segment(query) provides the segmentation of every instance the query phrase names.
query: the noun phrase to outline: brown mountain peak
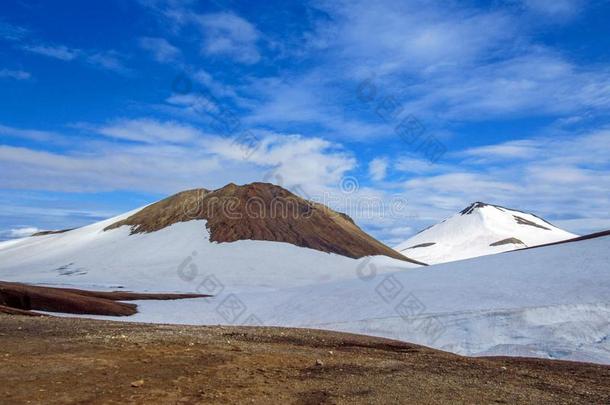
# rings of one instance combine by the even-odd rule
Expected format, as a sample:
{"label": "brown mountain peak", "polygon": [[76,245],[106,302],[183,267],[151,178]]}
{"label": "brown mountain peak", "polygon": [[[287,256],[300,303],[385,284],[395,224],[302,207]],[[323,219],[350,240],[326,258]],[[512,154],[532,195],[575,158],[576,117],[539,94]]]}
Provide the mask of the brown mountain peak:
{"label": "brown mountain peak", "polygon": [[345,214],[336,212],[322,204],[308,201],[279,186],[269,183],[257,182],[239,186],[232,183],[216,190],[196,189],[181,192],[144,208],[132,216],[108,226],[105,231],[125,225],[131,226],[131,233],[154,232],[178,222],[183,222],[195,219],[204,219],[210,234],[210,240],[217,242],[232,242],[240,240],[263,240],[289,243],[299,246],[356,258],[374,255],[384,255],[407,261],[412,261],[364,232]]}

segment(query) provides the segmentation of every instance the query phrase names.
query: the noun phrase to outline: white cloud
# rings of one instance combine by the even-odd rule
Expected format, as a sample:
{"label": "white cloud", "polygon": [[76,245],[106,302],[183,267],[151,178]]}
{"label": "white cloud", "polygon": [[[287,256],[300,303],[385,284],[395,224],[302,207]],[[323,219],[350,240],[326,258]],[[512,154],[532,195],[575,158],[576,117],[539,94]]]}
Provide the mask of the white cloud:
{"label": "white cloud", "polygon": [[562,220],[561,219],[553,221],[553,224],[563,229],[568,229],[577,234],[581,234],[582,235],[602,230],[610,230],[610,218],[598,217],[594,217],[592,218],[578,218]]}
{"label": "white cloud", "polygon": [[66,62],[73,61],[80,61],[99,68],[125,74],[131,71],[122,63],[122,56],[117,52],[113,50],[85,50],[71,47],[61,44],[45,43],[31,36],[29,31],[23,28],[11,25],[0,21],[0,37],[16,42],[21,50]]}
{"label": "white cloud", "polygon": [[150,52],[157,61],[162,63],[174,61],[179,58],[181,53],[179,49],[171,44],[169,41],[164,38],[152,37],[143,37],[139,39],[139,45],[144,49]]}
{"label": "white cloud", "polygon": [[21,238],[30,236],[35,233],[40,231],[41,230],[35,227],[28,226],[28,227],[15,228],[0,232],[0,235],[3,235],[9,238]]}
{"label": "white cloud", "polygon": [[0,69],[0,78],[9,78],[17,80],[27,80],[31,78],[31,74],[28,72],[22,70],[18,70]]}
{"label": "white cloud", "polygon": [[437,194],[450,194],[466,196],[470,195],[478,199],[476,196],[486,195],[488,197],[516,192],[520,187],[509,181],[504,182],[485,174],[455,171],[457,172],[447,173],[426,177],[415,178],[407,181],[404,184],[406,190],[412,190],[425,191],[428,195]]}
{"label": "white cloud", "polygon": [[378,181],[383,180],[386,176],[389,163],[387,158],[375,158],[369,162],[369,175],[373,180]]}
{"label": "white cloud", "polygon": [[390,226],[382,231],[378,237],[385,241],[388,246],[395,246],[399,244],[408,238],[416,232],[412,227],[408,226]]}
{"label": "white cloud", "polygon": [[488,162],[500,159],[530,159],[536,156],[540,153],[539,149],[541,145],[539,141],[531,140],[516,140],[494,145],[489,145],[478,147],[470,148],[458,154],[461,155],[476,158],[479,163],[486,161]]}
{"label": "white cloud", "polygon": [[202,50],[205,54],[214,55],[228,56],[237,61],[246,64],[252,64],[260,61],[260,55],[256,44],[260,35],[254,26],[250,22],[232,13],[224,12],[201,15],[197,16],[196,18],[204,33],[204,38]]}
{"label": "white cloud", "polygon": [[86,57],[86,62],[96,67],[106,70],[113,71],[117,73],[126,74],[130,73],[130,71],[123,63],[119,54],[115,51],[108,51],[96,52],[91,54]]}
{"label": "white cloud", "polygon": [[196,116],[207,113],[218,113],[220,107],[208,97],[194,93],[187,94],[173,94],[165,100],[169,104],[182,107],[184,113]]}
{"label": "white cloud", "polygon": [[206,71],[202,69],[198,69],[193,75],[193,79],[201,84],[211,91],[214,94],[219,97],[228,97],[237,100],[241,100],[241,97],[237,95],[236,91],[232,87],[225,85],[217,80],[210,74]]}
{"label": "white cloud", "polygon": [[0,188],[11,189],[31,189],[61,191],[92,191],[133,190],[168,193],[195,187],[220,187],[229,182],[244,183],[263,180],[270,172],[280,175],[285,186],[299,185],[311,192],[337,185],[344,174],[355,166],[355,159],[340,146],[318,138],[305,138],[299,135],[285,135],[264,131],[255,131],[259,143],[254,153],[238,144],[235,139],[205,134],[192,127],[171,121],[140,120],[119,120],[107,126],[79,125],[79,127],[117,138],[142,142],[131,144],[119,144],[98,139],[83,140],[78,144],[73,145],[73,150],[60,153],[31,148],[0,146],[0,171],[12,174],[0,178]]}
{"label": "white cloud", "polygon": [[[324,133],[335,139],[366,140],[372,140],[394,135],[394,131],[380,120],[370,123],[358,116],[352,116],[345,112],[342,102],[337,97],[347,97],[350,102],[355,103],[359,102],[356,97],[355,87],[347,94],[337,95],[333,76],[326,74],[322,71],[314,71],[304,75],[296,77],[259,79],[249,85],[247,89],[247,94],[257,99],[250,109],[250,113],[244,117],[244,122],[255,125],[266,125],[273,124],[287,130],[294,127],[295,123],[304,124],[311,124],[325,128]],[[375,117],[374,112],[367,109],[366,113]]]}
{"label": "white cloud", "polygon": [[255,64],[261,59],[261,54],[258,48],[258,42],[264,37],[251,22],[231,11],[227,11],[201,14],[194,11],[191,2],[167,0],[140,0],[143,5],[153,11],[157,18],[175,34],[179,33],[187,27],[196,26],[202,33],[201,45],[200,49],[203,54],[209,56],[224,56],[243,64]]}
{"label": "white cloud", "polygon": [[610,68],[601,68],[589,69],[576,66],[563,58],[546,50],[538,50],[534,52],[497,62],[483,64],[464,71],[457,75],[438,75],[426,78],[424,83],[410,89],[406,94],[414,99],[407,107],[413,110],[426,111],[436,111],[441,117],[465,120],[486,120],[499,116],[519,116],[565,114],[571,114],[587,109],[610,110],[610,80],[608,74]]}
{"label": "white cloud", "polygon": [[582,0],[524,0],[524,5],[537,13],[552,17],[570,17],[579,12],[583,7]]}
{"label": "white cloud", "polygon": [[191,126],[179,123],[175,121],[168,121],[162,122],[157,120],[145,118],[139,119],[120,119],[104,126],[94,128],[95,131],[103,135],[110,137],[127,140],[148,143],[156,143],[160,142],[175,143],[183,143],[189,141],[193,141],[203,136],[202,132]]}
{"label": "white cloud", "polygon": [[101,69],[113,71],[119,73],[126,74],[131,71],[123,64],[121,55],[117,52],[113,50],[103,51],[87,51],[68,47],[64,45],[53,45],[47,44],[45,45],[23,45],[21,49],[37,54],[67,62],[70,61],[81,61]]}
{"label": "white cloud", "polygon": [[409,156],[401,156],[403,157],[396,158],[393,164],[394,170],[405,173],[420,174],[425,174],[436,173],[449,170],[451,168],[444,164],[438,162],[434,163],[417,157]]}
{"label": "white cloud", "polygon": [[32,130],[28,129],[22,129],[6,126],[0,124],[0,134],[4,136],[11,137],[36,140],[39,141],[50,141],[58,135],[54,133],[49,131]]}
{"label": "white cloud", "polygon": [[[255,131],[260,141],[255,150],[248,157],[248,162],[267,169],[265,174],[279,175],[284,186],[289,187],[297,186],[305,188],[311,193],[323,191],[329,186],[336,187],[345,173],[354,168],[356,164],[355,159],[339,145],[320,138],[306,138],[299,135],[281,135],[265,131]],[[216,142],[208,142],[209,149],[220,156],[234,160],[244,159],[244,150],[237,147],[232,140],[224,138],[217,138]]]}
{"label": "white cloud", "polygon": [[30,52],[46,56],[64,61],[70,61],[76,59],[81,53],[81,51],[77,49],[72,49],[62,45],[27,45],[22,48]]}
{"label": "white cloud", "polygon": [[0,20],[0,38],[5,39],[11,41],[18,41],[24,38],[29,34],[29,30],[23,27],[11,24],[7,22]]}

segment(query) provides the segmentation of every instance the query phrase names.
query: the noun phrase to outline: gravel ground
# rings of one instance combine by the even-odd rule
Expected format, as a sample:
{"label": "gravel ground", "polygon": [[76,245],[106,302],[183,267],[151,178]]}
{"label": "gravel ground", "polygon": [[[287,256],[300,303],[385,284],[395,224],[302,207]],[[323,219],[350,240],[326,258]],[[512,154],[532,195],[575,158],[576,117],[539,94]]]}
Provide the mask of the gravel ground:
{"label": "gravel ground", "polygon": [[467,358],[415,345],[371,337],[303,329],[232,327],[199,327],[126,323],[66,318],[0,315],[0,403],[165,403],[262,403],[325,404],[361,403],[442,404],[470,403],[543,404],[610,404],[610,367],[583,363],[511,358]]}

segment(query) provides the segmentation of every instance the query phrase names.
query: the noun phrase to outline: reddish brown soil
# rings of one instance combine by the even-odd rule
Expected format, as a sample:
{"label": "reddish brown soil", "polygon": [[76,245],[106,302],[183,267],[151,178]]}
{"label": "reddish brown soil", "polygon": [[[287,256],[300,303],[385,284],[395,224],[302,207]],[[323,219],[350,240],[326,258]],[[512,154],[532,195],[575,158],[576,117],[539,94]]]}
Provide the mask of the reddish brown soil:
{"label": "reddish brown soil", "polygon": [[232,242],[240,240],[264,240],[290,243],[295,245],[356,258],[373,255],[384,255],[411,262],[424,264],[407,258],[396,251],[378,241],[360,229],[349,216],[334,211],[323,205],[305,200],[280,187],[267,183],[254,183],[242,186],[231,184],[214,191],[199,189],[182,192],[151,205],[124,220],[108,226],[105,230],[113,229],[125,225],[132,226],[132,233],[151,232],[157,231],[172,224],[193,219],[205,219],[211,241],[222,242]]}
{"label": "reddish brown soil", "polygon": [[[28,311],[33,310],[79,314],[122,316],[128,316],[137,313],[137,305],[117,302],[119,300],[161,300],[191,298],[206,297],[206,295],[196,294],[147,294],[124,292],[100,292],[71,289],[31,286],[26,284],[4,282],[0,282],[0,306],[19,311]],[[0,312],[9,312],[9,310],[4,310],[0,308]]]}
{"label": "reddish brown soil", "polygon": [[583,363],[513,358],[467,358],[406,343],[370,337],[302,329],[150,325],[49,317],[37,318],[0,315],[0,398],[3,403],[62,404],[66,403],[161,404],[245,404],[388,404],[610,404],[610,367]]}

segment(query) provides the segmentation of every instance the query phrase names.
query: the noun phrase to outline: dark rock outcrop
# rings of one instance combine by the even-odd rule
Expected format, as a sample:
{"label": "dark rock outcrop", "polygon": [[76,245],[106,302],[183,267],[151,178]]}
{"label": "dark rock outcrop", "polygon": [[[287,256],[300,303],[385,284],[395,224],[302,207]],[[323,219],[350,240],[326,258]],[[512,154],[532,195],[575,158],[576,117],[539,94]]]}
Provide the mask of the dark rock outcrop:
{"label": "dark rock outcrop", "polygon": [[[96,315],[127,316],[137,313],[137,305],[124,303],[117,301],[136,300],[163,300],[206,297],[208,295],[194,294],[165,294],[118,292],[101,292],[73,289],[42,287],[10,282],[0,282],[0,307],[9,308],[15,314],[25,311],[37,310],[41,311]],[[10,312],[6,310],[1,312]]]}
{"label": "dark rock outcrop", "polygon": [[520,244],[526,246],[522,241],[516,238],[512,237],[511,238],[507,238],[490,244],[491,247],[499,246],[507,244]]}

